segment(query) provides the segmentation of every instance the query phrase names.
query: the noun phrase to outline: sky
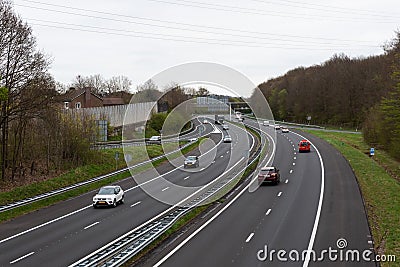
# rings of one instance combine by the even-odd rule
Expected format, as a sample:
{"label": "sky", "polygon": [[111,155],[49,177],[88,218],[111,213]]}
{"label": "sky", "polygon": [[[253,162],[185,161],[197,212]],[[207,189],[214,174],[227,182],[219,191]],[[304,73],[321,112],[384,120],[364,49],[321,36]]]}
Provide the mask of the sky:
{"label": "sky", "polygon": [[[351,57],[366,57],[383,53],[383,45],[394,38],[396,30],[400,30],[400,0],[347,0],[329,1],[307,0],[233,0],[229,1],[215,0],[122,0],[115,1],[105,0],[13,0],[15,11],[30,25],[37,40],[38,48],[52,58],[50,72],[57,81],[67,85],[71,83],[77,75],[86,76],[99,74],[106,79],[122,75],[128,77],[132,82],[131,92],[135,91],[136,87],[164,70],[180,64],[194,62],[208,62],[226,65],[245,75],[256,85],[275,77],[283,75],[288,71],[301,66],[305,67],[323,63],[335,54],[345,54]],[[238,93],[246,97],[250,96],[251,90],[246,89]]]}

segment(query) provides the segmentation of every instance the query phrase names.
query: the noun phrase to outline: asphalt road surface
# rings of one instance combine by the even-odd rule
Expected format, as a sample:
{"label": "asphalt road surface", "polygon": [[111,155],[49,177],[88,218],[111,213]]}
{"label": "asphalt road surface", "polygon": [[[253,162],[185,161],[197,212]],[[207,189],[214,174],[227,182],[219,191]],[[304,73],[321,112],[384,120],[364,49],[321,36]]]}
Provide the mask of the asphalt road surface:
{"label": "asphalt road surface", "polygon": [[[219,209],[200,221],[189,231],[145,262],[145,266],[258,266],[376,266],[371,262],[367,262],[362,259],[363,252],[367,258],[373,259],[371,238],[363,203],[356,179],[349,165],[339,152],[325,142],[304,133],[300,133],[312,142],[313,146],[310,153],[298,153],[297,145],[303,137],[293,132],[285,133],[278,131],[277,136],[276,154],[273,163],[281,172],[281,183],[276,186],[261,186],[251,194],[245,186],[236,196],[224,202]],[[261,126],[264,131],[272,131],[269,127]],[[307,249],[315,251],[315,260],[313,252],[307,253]],[[357,262],[357,252],[360,258]]]}
{"label": "asphalt road surface", "polygon": [[[134,179],[130,178],[117,183],[125,190],[125,204],[112,208],[93,209],[91,205],[92,197],[96,192],[91,192],[15,219],[0,225],[0,266],[67,266],[96,250],[103,245],[108,243],[132,229],[151,219],[171,207],[155,199],[144,192]],[[226,130],[221,134],[214,134],[213,140],[217,146],[213,153],[211,147],[205,152],[209,153],[200,158],[200,166],[196,172],[185,170],[180,166],[176,167],[171,164],[165,164],[157,168],[161,175],[151,176],[155,173],[150,171],[140,174],[141,178],[147,181],[146,185],[160,196],[164,195],[177,196],[177,192],[168,186],[169,182],[185,186],[201,186],[221,175],[225,169],[242,159],[244,151],[248,150],[251,143],[248,133],[237,127],[232,127],[229,131],[233,139],[232,143],[221,143],[221,135],[226,135]],[[250,140],[248,144],[242,140]]]}

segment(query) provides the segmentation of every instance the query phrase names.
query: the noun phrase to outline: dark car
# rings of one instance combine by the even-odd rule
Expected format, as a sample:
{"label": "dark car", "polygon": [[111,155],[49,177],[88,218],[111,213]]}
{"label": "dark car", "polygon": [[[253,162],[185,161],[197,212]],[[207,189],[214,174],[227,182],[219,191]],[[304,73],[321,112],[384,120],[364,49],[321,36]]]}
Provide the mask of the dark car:
{"label": "dark car", "polygon": [[275,167],[262,167],[258,175],[258,178],[259,184],[268,183],[279,184],[280,182],[280,176],[279,169],[278,169]]}
{"label": "dark car", "polygon": [[193,168],[199,167],[199,160],[198,156],[189,156],[185,159],[184,164],[184,168],[186,168],[195,167]]}

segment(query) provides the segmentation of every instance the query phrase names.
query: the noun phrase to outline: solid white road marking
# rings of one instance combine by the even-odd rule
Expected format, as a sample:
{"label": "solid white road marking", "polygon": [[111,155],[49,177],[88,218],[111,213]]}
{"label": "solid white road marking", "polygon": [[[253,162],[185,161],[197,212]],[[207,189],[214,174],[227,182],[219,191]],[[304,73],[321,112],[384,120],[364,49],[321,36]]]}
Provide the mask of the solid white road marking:
{"label": "solid white road marking", "polygon": [[[0,244],[1,244],[8,241],[18,237],[36,230],[68,217],[69,217],[82,211],[93,207],[92,204],[91,204],[84,207],[64,215],[36,226],[19,233],[4,239],[0,240]],[[123,191],[127,192],[136,189],[146,184],[154,181],[160,178],[181,168],[184,165],[181,165],[174,169],[154,178],[147,181],[143,183],[132,187],[126,190]],[[207,154],[215,149],[222,143],[222,138],[213,148],[206,152],[202,155],[200,156],[203,156]],[[251,150],[254,145],[254,141],[250,149]],[[204,168],[199,171],[206,169]],[[211,125],[214,127],[216,126]]]}
{"label": "solid white road marking", "polygon": [[[227,209],[244,193],[249,189],[251,185],[257,178],[258,177],[256,177],[251,180],[251,182],[246,185],[237,195],[220,210],[211,218],[199,227],[191,234],[184,240],[181,242],[171,251],[155,264],[154,263],[153,267],[158,267],[162,264],[167,260],[175,253],[186,244],[195,236],[206,227],[219,216]],[[273,149],[269,159],[268,160],[266,164],[267,165],[273,160],[272,155],[274,155],[275,154],[276,146],[275,142],[271,135],[270,136],[267,132],[263,131],[263,132],[269,136],[271,141],[272,141]],[[254,144],[254,141],[253,144],[250,150],[251,150]],[[244,157],[241,158],[244,159]]]}
{"label": "solid white road marking", "polygon": [[186,180],[190,178],[190,176],[188,176],[183,179]]}
{"label": "solid white road marking", "polygon": [[265,215],[269,215],[271,211],[271,209],[268,209]]}
{"label": "solid white road marking", "polygon": [[279,192],[277,196],[280,197],[282,194],[282,192]]}
{"label": "solid white road marking", "polygon": [[247,237],[246,242],[247,243],[251,240],[254,235],[254,233],[252,233]]}
{"label": "solid white road marking", "polygon": [[[312,144],[311,144],[315,149],[320,161],[321,171],[321,183],[319,199],[317,210],[313,227],[308,246],[307,251],[306,257],[303,264],[303,267],[308,267],[309,264],[311,251],[313,248],[314,243],[318,227],[321,212],[322,208],[323,199],[324,191],[324,186],[325,174],[324,165],[321,154],[320,154],[318,149]],[[304,136],[300,135],[301,134],[293,133],[295,134],[305,139]]]}
{"label": "solid white road marking", "polygon": [[34,254],[36,252],[31,252],[21,257],[10,262],[10,264],[13,264],[21,260]]}
{"label": "solid white road marking", "polygon": [[96,222],[92,224],[85,227],[84,226],[84,230],[88,229],[100,223],[98,222]]}
{"label": "solid white road marking", "polygon": [[50,224],[58,221],[70,216],[86,209],[94,207],[92,205],[88,205],[88,206],[82,208],[67,214],[52,220],[45,223],[41,224],[37,226],[24,231],[9,237],[2,240],[0,240],[0,244],[12,239],[30,232],[43,227]]}
{"label": "solid white road marking", "polygon": [[130,206],[131,207],[133,207],[140,204],[142,202],[140,201],[139,201],[135,203]]}
{"label": "solid white road marking", "polygon": [[163,192],[169,189],[169,187],[165,187],[167,188],[162,189]]}
{"label": "solid white road marking", "polygon": [[290,173],[293,173],[293,170],[290,170]]}

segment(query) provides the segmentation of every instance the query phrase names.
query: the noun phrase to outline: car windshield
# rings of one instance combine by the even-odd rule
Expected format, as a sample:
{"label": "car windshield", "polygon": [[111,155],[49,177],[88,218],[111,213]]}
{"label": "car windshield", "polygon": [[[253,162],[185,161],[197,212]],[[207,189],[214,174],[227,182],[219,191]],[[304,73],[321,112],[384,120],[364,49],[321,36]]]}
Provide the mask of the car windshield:
{"label": "car windshield", "polygon": [[264,175],[269,174],[273,172],[273,169],[263,169],[260,171],[260,175]]}
{"label": "car windshield", "polygon": [[149,139],[153,140],[157,140],[161,137],[157,136],[153,136]]}
{"label": "car windshield", "polygon": [[98,194],[101,195],[109,195],[114,194],[114,188],[102,188],[100,189]]}
{"label": "car windshield", "polygon": [[196,156],[188,156],[187,159],[188,160],[192,161],[196,160]]}
{"label": "car windshield", "polygon": [[228,136],[225,136],[225,139],[230,139],[232,137]]}
{"label": "car windshield", "polygon": [[309,144],[306,142],[301,142],[300,145],[303,146],[307,146]]}

